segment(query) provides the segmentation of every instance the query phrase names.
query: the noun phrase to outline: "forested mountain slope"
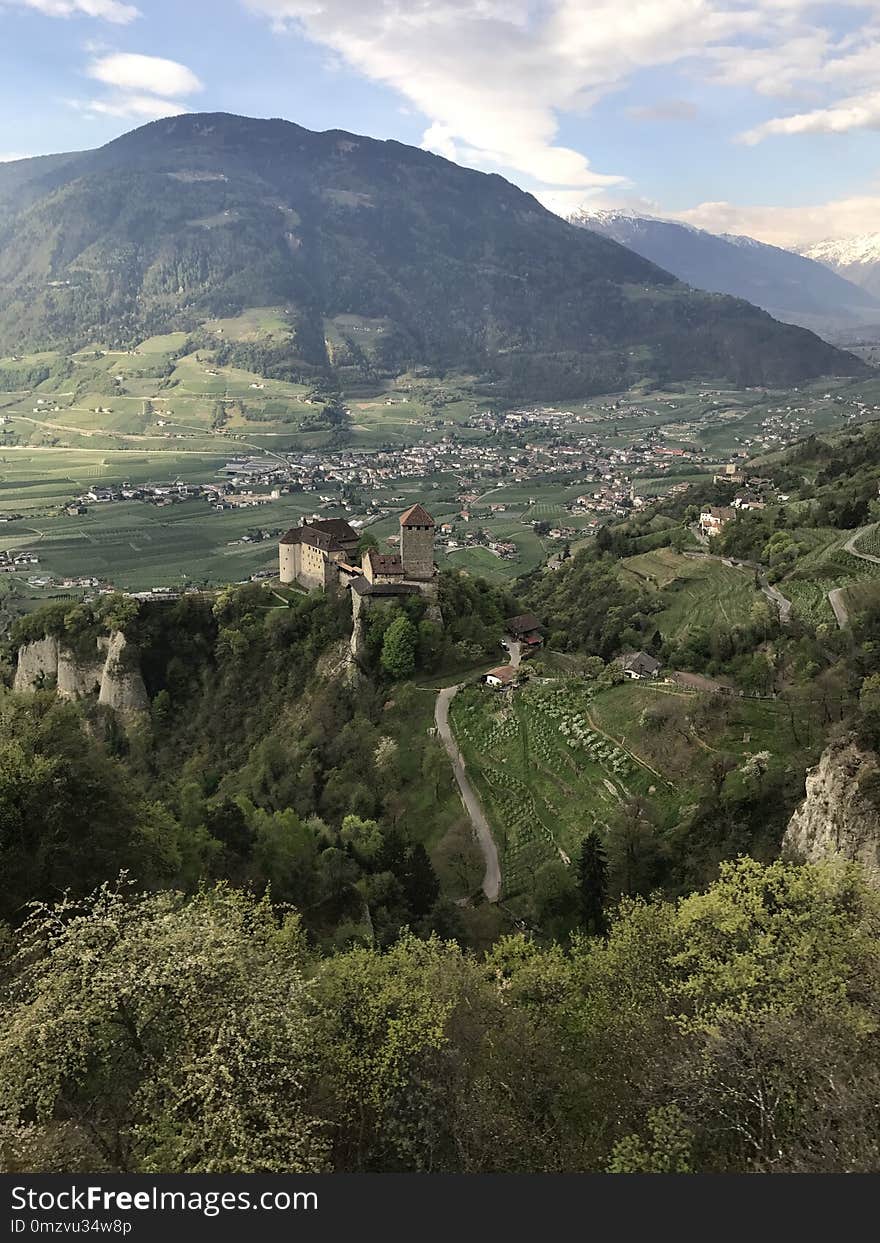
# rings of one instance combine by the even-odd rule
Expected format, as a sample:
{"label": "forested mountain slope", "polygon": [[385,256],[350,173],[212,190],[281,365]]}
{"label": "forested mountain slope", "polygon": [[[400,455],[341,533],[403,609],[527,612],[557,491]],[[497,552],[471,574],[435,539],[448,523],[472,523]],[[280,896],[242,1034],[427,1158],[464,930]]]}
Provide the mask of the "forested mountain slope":
{"label": "forested mountain slope", "polygon": [[99,341],[125,345],[144,335],[256,306],[285,305],[296,332],[291,354],[309,369],[329,369],[324,321],[342,314],[362,317],[365,370],[398,371],[413,364],[466,369],[499,381],[518,395],[539,391],[547,396],[611,390],[641,378],[718,377],[740,384],[787,383],[826,373],[860,374],[864,364],[799,329],[782,325],[743,301],[688,290],[666,272],[606,238],[570,226],[504,179],[468,170],[422,150],[340,132],[315,133],[284,121],[262,121],[224,115],[191,115],[153,123],[92,152],[12,165],[0,171],[0,351]]}

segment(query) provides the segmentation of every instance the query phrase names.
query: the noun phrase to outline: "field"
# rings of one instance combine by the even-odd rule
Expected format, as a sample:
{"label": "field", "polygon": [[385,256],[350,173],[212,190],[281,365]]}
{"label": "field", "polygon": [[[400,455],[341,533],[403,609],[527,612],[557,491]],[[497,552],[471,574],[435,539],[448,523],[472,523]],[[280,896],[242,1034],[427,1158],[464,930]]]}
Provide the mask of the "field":
{"label": "field", "polygon": [[662,548],[621,561],[619,571],[622,578],[630,585],[662,594],[666,607],[655,616],[656,626],[666,639],[678,641],[690,630],[709,629],[721,619],[731,627],[748,622],[751,608],[760,597],[751,571],[729,567],[717,561],[684,556],[669,548]]}
{"label": "field", "polygon": [[[506,899],[528,889],[539,867],[554,860],[568,861],[575,857],[584,834],[594,826],[602,830],[631,798],[649,800],[663,831],[671,830],[708,775],[712,762],[722,754],[739,766],[756,752],[769,751],[769,767],[806,764],[811,756],[792,735],[786,708],[772,701],[718,699],[689,695],[651,683],[629,683],[602,690],[578,677],[535,681],[511,695],[479,689],[464,690],[452,704],[453,728],[492,825],[501,854]],[[658,709],[674,716],[674,726],[652,727],[650,715]],[[726,778],[733,790],[744,780],[737,770]]]}

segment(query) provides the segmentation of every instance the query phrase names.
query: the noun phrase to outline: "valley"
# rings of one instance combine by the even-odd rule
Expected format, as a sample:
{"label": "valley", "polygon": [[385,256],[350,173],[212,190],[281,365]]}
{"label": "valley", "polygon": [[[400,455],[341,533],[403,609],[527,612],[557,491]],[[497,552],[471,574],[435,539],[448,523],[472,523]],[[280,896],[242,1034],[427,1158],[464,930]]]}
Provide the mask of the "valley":
{"label": "valley", "polygon": [[13,555],[33,553],[39,560],[3,583],[27,607],[64,589],[79,597],[98,588],[137,591],[219,585],[271,572],[277,535],[310,514],[340,512],[381,539],[392,531],[393,506],[430,490],[436,518],[446,529],[437,551],[442,565],[509,583],[636,506],[710,477],[722,464],[779,448],[803,435],[859,425],[880,414],[880,380],[824,380],[795,390],[719,389],[700,384],[647,387],[561,404],[493,400],[473,375],[408,373],[394,379],[335,390],[325,382],[294,383],[218,360],[229,346],[260,351],[290,337],[284,308],[268,308],[206,323],[195,336],[180,333],[150,338],[126,351],[97,346],[71,354],[54,351],[0,358],[0,545]]}

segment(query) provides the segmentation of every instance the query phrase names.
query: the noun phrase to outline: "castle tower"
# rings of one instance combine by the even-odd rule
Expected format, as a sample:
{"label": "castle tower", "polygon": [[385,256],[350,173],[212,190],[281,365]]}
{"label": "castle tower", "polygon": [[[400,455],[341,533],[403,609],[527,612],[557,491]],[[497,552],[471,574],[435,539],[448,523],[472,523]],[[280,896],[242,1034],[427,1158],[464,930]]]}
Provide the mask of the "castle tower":
{"label": "castle tower", "polygon": [[435,522],[429,513],[420,505],[416,504],[406,511],[400,518],[400,555],[405,579],[420,581],[432,580],[435,572],[434,554]]}

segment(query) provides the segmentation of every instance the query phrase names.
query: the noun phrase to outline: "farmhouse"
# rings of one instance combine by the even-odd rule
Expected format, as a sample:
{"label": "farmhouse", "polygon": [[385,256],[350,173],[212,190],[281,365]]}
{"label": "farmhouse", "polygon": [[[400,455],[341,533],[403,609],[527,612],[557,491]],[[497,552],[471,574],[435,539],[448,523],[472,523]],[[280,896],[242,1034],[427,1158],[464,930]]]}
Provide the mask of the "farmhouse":
{"label": "farmhouse", "polygon": [[523,644],[530,649],[536,650],[542,647],[543,643],[540,620],[533,614],[527,613],[507,620],[505,624],[508,635],[514,640]]}
{"label": "farmhouse", "polygon": [[645,652],[624,654],[620,659],[620,665],[625,675],[632,680],[649,679],[656,678],[661,668],[661,662]]}
{"label": "farmhouse", "polygon": [[700,514],[699,525],[704,536],[711,537],[716,536],[723,530],[724,526],[736,516],[734,508],[728,507],[720,507],[710,506]]}
{"label": "farmhouse", "polygon": [[498,689],[505,689],[514,685],[517,678],[517,669],[511,665],[503,665],[489,671],[485,676],[485,685]]}

